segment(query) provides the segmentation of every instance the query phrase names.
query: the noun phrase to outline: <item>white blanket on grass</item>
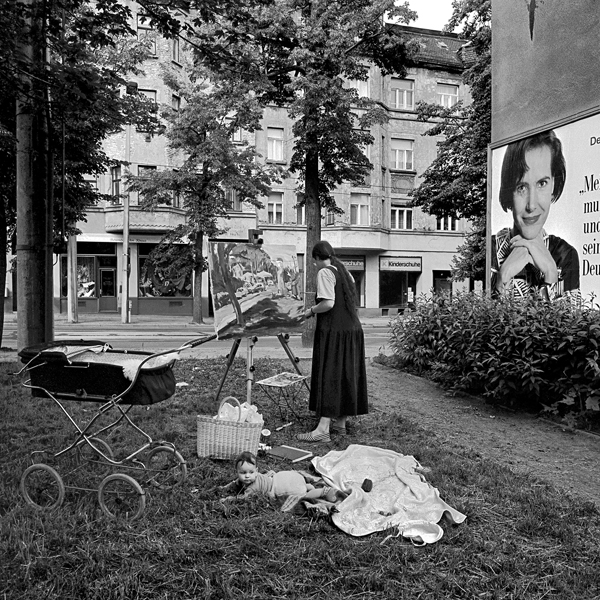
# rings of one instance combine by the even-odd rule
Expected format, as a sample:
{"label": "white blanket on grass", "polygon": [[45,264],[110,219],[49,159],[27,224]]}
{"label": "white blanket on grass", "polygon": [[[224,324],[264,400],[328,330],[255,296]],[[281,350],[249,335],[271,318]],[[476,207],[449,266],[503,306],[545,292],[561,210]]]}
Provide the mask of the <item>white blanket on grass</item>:
{"label": "white blanket on grass", "polygon": [[[443,530],[437,523],[445,516],[454,524],[462,523],[467,517],[441,500],[438,490],[427,483],[422,473],[422,466],[411,456],[405,456],[390,450],[361,445],[350,445],[345,451],[332,451],[322,457],[315,457],[312,461],[313,466],[328,484],[350,494],[347,498],[337,505],[332,518],[335,525],[345,532],[354,536],[362,536],[385,530],[397,530],[399,535],[409,538],[416,544],[433,543],[442,538]],[[370,492],[365,492],[361,487],[366,478],[374,483]]]}

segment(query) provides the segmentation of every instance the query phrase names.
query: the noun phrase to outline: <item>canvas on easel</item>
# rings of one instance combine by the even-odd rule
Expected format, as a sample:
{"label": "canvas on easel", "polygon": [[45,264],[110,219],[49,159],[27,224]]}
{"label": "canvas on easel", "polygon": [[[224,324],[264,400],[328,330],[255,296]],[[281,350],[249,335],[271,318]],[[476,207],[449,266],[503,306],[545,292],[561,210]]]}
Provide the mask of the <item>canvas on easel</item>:
{"label": "canvas on easel", "polygon": [[303,292],[295,245],[277,245],[231,242],[210,242],[209,247],[209,272],[214,312],[214,325],[218,339],[226,339],[268,335],[277,336],[283,333],[301,333],[303,323]]}

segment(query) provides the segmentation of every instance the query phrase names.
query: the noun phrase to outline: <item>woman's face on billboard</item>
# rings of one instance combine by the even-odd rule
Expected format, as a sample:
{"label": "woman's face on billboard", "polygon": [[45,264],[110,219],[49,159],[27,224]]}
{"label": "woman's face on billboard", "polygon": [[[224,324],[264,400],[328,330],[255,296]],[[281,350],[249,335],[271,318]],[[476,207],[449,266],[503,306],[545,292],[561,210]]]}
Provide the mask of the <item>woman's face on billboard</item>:
{"label": "woman's face on billboard", "polygon": [[513,219],[516,228],[522,237],[528,240],[533,240],[539,235],[547,219],[552,201],[552,194],[554,187],[554,180],[551,170],[551,150],[547,145],[528,150],[525,154],[525,161],[527,165],[527,169],[516,185],[513,195]]}

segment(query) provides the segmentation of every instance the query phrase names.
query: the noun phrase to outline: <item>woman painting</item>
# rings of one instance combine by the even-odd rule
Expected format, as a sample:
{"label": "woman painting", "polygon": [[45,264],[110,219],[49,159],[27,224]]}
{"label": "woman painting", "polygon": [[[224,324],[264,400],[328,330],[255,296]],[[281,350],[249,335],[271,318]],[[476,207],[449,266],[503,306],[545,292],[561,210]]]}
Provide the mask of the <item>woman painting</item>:
{"label": "woman painting", "polygon": [[518,298],[533,294],[551,300],[561,297],[579,297],[579,261],[577,250],[559,237],[547,234],[544,229],[551,205],[560,198],[565,184],[566,168],[561,143],[553,131],[547,131],[508,145],[503,161],[501,174],[500,203],[505,212],[511,209],[513,217],[513,227],[504,229],[492,238],[492,289],[498,294],[509,293]]}
{"label": "woman painting", "polygon": [[316,303],[305,312],[304,318],[317,318],[313,347],[311,385],[309,408],[316,413],[319,421],[315,430],[298,436],[298,440],[312,442],[330,442],[330,433],[345,434],[347,417],[368,413],[368,400],[365,361],[364,337],[362,327],[356,311],[356,290],[353,278],[340,260],[336,256],[329,242],[319,241],[312,250],[312,256],[318,269]]}

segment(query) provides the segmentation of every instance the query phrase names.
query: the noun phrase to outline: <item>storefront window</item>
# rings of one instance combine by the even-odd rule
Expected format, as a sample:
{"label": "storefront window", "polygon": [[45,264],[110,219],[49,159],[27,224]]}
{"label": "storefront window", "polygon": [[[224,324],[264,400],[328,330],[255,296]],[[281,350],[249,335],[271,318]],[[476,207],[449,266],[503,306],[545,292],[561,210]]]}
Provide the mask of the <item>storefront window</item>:
{"label": "storefront window", "polygon": [[414,296],[416,288],[417,278],[421,273],[401,271],[380,271],[380,307],[405,307],[414,302]]}
{"label": "storefront window", "polygon": [[192,293],[192,262],[191,251],[188,246],[171,244],[160,247],[153,244],[139,244],[139,297],[190,297]]}
{"label": "storefront window", "polygon": [[77,256],[77,297],[96,297],[96,280],[95,257]]}

